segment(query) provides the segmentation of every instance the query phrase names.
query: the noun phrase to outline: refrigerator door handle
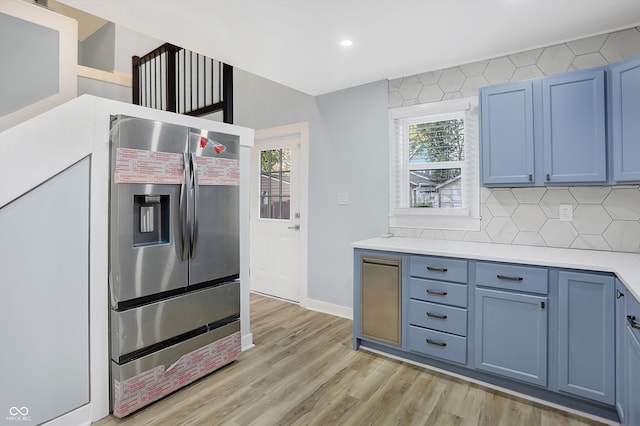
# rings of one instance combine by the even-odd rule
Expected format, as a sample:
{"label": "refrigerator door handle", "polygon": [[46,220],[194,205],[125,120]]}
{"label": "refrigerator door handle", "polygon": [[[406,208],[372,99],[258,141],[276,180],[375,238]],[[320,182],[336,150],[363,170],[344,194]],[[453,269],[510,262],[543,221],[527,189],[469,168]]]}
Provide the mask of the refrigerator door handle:
{"label": "refrigerator door handle", "polygon": [[183,155],[184,169],[184,181],[181,186],[180,193],[180,219],[182,235],[182,240],[181,257],[183,261],[188,260],[189,252],[189,246],[187,240],[191,226],[188,211],[188,195],[190,192],[190,188],[191,182],[189,160],[188,154],[184,153]]}
{"label": "refrigerator door handle", "polygon": [[196,154],[192,153],[191,156],[193,183],[194,198],[193,199],[193,225],[191,231],[191,258],[195,258],[197,254],[198,240],[198,230],[199,226],[198,209],[200,193],[199,188],[198,170]]}

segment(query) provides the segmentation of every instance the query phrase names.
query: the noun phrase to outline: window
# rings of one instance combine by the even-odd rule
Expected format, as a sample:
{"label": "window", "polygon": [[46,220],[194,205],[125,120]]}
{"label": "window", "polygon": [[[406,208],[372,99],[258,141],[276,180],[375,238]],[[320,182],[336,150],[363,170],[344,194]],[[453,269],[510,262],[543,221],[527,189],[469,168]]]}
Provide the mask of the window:
{"label": "window", "polygon": [[479,230],[479,202],[477,97],[399,108],[390,110],[390,226],[424,228],[473,230]]}
{"label": "window", "polygon": [[260,152],[261,169],[260,190],[260,218],[271,219],[290,219],[290,203],[291,149],[274,149]]}

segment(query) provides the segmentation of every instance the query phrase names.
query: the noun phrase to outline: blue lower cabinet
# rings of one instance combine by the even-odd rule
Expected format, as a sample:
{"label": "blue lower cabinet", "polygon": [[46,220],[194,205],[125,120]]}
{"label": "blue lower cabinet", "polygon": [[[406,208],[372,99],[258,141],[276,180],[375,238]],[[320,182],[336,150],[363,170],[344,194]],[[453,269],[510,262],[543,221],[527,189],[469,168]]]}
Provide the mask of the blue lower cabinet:
{"label": "blue lower cabinet", "polygon": [[409,294],[412,299],[422,300],[436,303],[456,306],[466,308],[467,306],[467,292],[468,288],[466,284],[461,284],[415,278],[410,278]]}
{"label": "blue lower cabinet", "polygon": [[636,426],[640,424],[640,390],[640,303],[627,291],[625,298],[626,309],[625,312],[625,318],[624,359],[624,381],[623,385],[626,399],[626,417],[622,425]]}
{"label": "blue lower cabinet", "polygon": [[467,342],[466,338],[446,333],[436,331],[414,326],[409,326],[408,333],[408,346],[409,350],[446,360],[466,365]]}
{"label": "blue lower cabinet", "polygon": [[410,300],[409,305],[409,320],[410,324],[458,335],[462,336],[466,336],[467,332],[467,310],[465,309],[414,300]]}
{"label": "blue lower cabinet", "polygon": [[615,398],[615,328],[615,282],[613,277],[601,275],[559,271],[558,358],[558,387],[560,391],[569,393],[586,398],[613,405]]}
{"label": "blue lower cabinet", "polygon": [[625,349],[625,358],[626,370],[625,385],[627,398],[626,417],[622,425],[640,425],[640,400],[637,395],[640,395],[640,343],[634,334],[634,332],[629,326],[626,328]]}
{"label": "blue lower cabinet", "polygon": [[547,386],[547,339],[548,335],[547,324],[548,320],[547,297],[477,288],[475,292],[475,364],[475,368],[541,386]]}
{"label": "blue lower cabinet", "polygon": [[627,297],[632,297],[622,283],[616,279],[615,326],[615,338],[616,342],[615,353],[615,362],[616,366],[615,377],[616,382],[615,387],[615,407],[621,423],[625,424],[627,403],[625,384],[626,386],[626,372],[624,367],[625,363],[625,348],[626,318],[625,301]]}

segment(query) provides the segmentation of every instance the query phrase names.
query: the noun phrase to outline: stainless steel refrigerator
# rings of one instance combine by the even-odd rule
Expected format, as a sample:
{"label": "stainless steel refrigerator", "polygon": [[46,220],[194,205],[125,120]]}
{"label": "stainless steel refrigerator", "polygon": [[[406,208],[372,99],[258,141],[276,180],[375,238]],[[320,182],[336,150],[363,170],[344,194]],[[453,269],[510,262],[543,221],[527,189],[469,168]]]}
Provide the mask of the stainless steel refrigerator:
{"label": "stainless steel refrigerator", "polygon": [[239,140],[237,136],[120,115],[111,117],[110,247],[109,254],[111,377],[111,409],[115,416],[122,417],[233,361],[240,353],[239,214]]}

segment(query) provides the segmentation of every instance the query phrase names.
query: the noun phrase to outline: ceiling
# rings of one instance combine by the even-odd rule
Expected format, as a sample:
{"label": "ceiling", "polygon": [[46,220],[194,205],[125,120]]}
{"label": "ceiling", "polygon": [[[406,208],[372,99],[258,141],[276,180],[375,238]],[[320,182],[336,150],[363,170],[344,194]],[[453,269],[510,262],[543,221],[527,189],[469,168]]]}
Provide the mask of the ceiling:
{"label": "ceiling", "polygon": [[[312,95],[317,95],[387,78],[391,79],[468,63],[544,46],[640,25],[640,0],[234,0],[58,0],[71,6],[137,31],[217,59],[247,71]],[[347,48],[340,46],[339,41],[349,38],[354,44]]]}

